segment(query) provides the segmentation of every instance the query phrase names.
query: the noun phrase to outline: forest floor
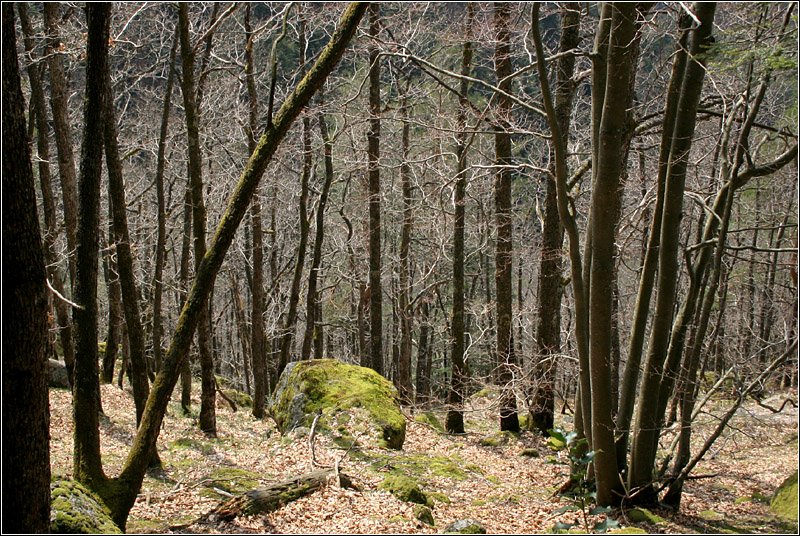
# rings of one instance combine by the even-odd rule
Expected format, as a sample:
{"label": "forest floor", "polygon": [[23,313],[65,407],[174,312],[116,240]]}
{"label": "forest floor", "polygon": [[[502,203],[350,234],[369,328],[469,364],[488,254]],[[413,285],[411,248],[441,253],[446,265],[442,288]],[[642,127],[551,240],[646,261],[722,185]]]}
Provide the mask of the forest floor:
{"label": "forest floor", "polygon": [[[306,436],[281,436],[270,419],[255,420],[244,406],[235,412],[220,399],[217,411],[218,437],[210,440],[198,430],[196,417],[183,417],[177,402],[171,402],[157,443],[164,469],[149,473],[128,521],[129,533],[365,533],[438,533],[454,520],[472,518],[483,524],[489,533],[549,533],[556,522],[576,522],[576,512],[556,513],[567,502],[552,495],[568,476],[567,466],[546,462],[552,454],[544,438],[526,431],[502,446],[483,445],[497,428],[490,398],[471,399],[466,416],[467,435],[446,435],[410,416],[403,451],[391,451],[362,445],[358,456],[354,450],[343,458],[344,451],[322,434],[315,434],[316,460],[328,464],[342,457],[341,470],[353,478],[360,491],[329,486],[269,514],[215,523],[197,521],[225,499],[225,480],[241,480],[248,489],[312,470],[310,448]],[[686,483],[679,513],[660,508],[652,511],[662,518],[655,523],[631,521],[622,509],[610,513],[624,527],[637,527],[649,533],[796,533],[797,525],[780,521],[769,512],[769,497],[798,464],[798,409],[788,404],[779,414],[748,401],[693,474],[700,477]],[[118,474],[134,435],[134,404],[129,390],[103,384],[101,397],[105,415],[101,420],[102,455],[106,474]],[[377,488],[386,472],[396,466],[413,471],[434,499],[434,528],[416,520],[411,505]],[[66,476],[71,475],[72,421],[69,391],[50,389],[52,474]],[[697,420],[695,438],[700,445],[730,402],[719,398]],[[764,401],[778,407],[786,397],[797,401],[797,391],[776,393]],[[523,449],[536,449],[539,457],[521,456]],[[568,416],[559,415],[557,423],[568,426]],[[667,433],[661,441],[665,448],[671,439]]]}

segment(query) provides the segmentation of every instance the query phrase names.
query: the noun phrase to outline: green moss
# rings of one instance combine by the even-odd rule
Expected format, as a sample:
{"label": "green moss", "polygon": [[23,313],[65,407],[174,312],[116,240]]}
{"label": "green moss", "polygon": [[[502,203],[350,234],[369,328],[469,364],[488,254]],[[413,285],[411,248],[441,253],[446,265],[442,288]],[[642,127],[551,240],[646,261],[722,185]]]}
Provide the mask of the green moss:
{"label": "green moss", "polygon": [[474,506],[483,506],[487,504],[487,501],[482,499],[474,499],[471,504]]}
{"label": "green moss", "polygon": [[213,490],[215,488],[234,495],[241,494],[254,489],[258,487],[259,483],[260,475],[237,467],[219,467],[201,481],[206,489],[201,492],[202,495],[213,498],[219,498],[220,494]]}
{"label": "green moss", "polygon": [[528,414],[522,414],[518,415],[518,420],[520,428],[520,429],[525,430],[529,430],[530,428],[530,419]]}
{"label": "green moss", "polygon": [[498,447],[507,445],[518,437],[517,435],[509,431],[503,431],[494,433],[481,439],[479,443],[482,446]]}
{"label": "green moss", "polygon": [[793,521],[798,521],[798,472],[797,470],[785,480],[776,491],[772,498],[770,505],[771,510],[780,518]]}
{"label": "green moss", "polygon": [[246,407],[252,407],[253,403],[252,397],[246,393],[233,389],[226,389],[222,392],[232,400],[239,406]]}
{"label": "green moss", "polygon": [[382,490],[387,491],[402,501],[432,506],[432,502],[425,493],[421,490],[417,481],[406,476],[394,474],[390,474],[379,484],[378,488]]}
{"label": "green moss", "polygon": [[400,410],[397,391],[391,383],[371,369],[342,363],[332,358],[292,363],[283,373],[271,404],[271,412],[280,430],[284,432],[299,426],[311,426],[315,414],[319,413],[324,417],[318,425],[322,429],[328,427],[332,417],[353,408],[362,408],[370,416],[372,428],[377,432],[379,445],[397,449],[401,449],[405,436],[406,421]]}
{"label": "green moss", "polygon": [[50,530],[54,533],[72,533],[95,534],[112,533],[117,534],[122,533],[111,519],[111,514],[109,510],[95,494],[76,481],[63,479],[51,482],[51,501]]}
{"label": "green moss", "polygon": [[697,513],[701,518],[707,520],[712,520],[717,521],[723,519],[723,515],[713,510],[704,510]]}
{"label": "green moss", "polygon": [[[377,454],[364,456],[362,459],[369,461],[372,468],[377,471],[389,466],[393,474],[404,475],[423,480],[438,480],[442,478],[447,478],[459,481],[464,480],[468,477],[469,465],[464,463],[462,458],[456,455],[450,457],[446,456],[424,454],[392,455]],[[480,468],[472,472],[480,472]]]}
{"label": "green moss", "polygon": [[420,521],[430,526],[434,526],[435,524],[432,512],[428,506],[418,504],[414,506],[412,511],[415,518]]}
{"label": "green moss", "polygon": [[496,485],[499,485],[503,482],[500,478],[495,475],[488,475],[486,478],[488,481]]}
{"label": "green moss", "polygon": [[428,491],[426,493],[430,499],[434,499],[435,501],[440,502],[444,504],[451,504],[451,501],[449,497],[443,493],[437,492],[432,492]]}
{"label": "green moss", "polygon": [[641,522],[645,522],[655,524],[661,523],[665,521],[663,518],[655,514],[644,508],[633,508],[626,512],[627,517],[633,522],[637,523]]}
{"label": "green moss", "polygon": [[526,448],[521,451],[519,455],[523,457],[536,458],[540,457],[540,453],[537,449],[533,448]]}
{"label": "green moss", "polygon": [[441,422],[437,417],[432,411],[427,411],[420,413],[415,416],[415,421],[421,423],[426,424],[430,426],[437,431],[441,433],[445,432],[444,427]]}
{"label": "green moss", "polygon": [[168,448],[172,450],[189,449],[193,449],[198,451],[205,455],[213,454],[215,450],[213,446],[205,442],[189,437],[179,437],[177,440],[168,443]]}
{"label": "green moss", "polygon": [[645,530],[637,527],[624,527],[620,528],[614,529],[608,531],[609,534],[645,534],[649,533]]}

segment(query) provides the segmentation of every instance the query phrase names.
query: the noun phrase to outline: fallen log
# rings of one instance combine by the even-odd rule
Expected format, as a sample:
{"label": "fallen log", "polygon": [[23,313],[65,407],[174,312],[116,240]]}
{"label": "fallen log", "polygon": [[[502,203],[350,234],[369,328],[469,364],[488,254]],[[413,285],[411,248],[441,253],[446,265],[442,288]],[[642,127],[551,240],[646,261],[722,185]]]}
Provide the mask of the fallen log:
{"label": "fallen log", "polygon": [[[229,521],[239,516],[248,516],[275,511],[293,501],[317,491],[327,484],[329,476],[336,473],[330,469],[320,469],[271,484],[263,488],[256,489],[224,501],[205,517],[211,521]],[[339,472],[339,486],[353,488],[350,477]]]}

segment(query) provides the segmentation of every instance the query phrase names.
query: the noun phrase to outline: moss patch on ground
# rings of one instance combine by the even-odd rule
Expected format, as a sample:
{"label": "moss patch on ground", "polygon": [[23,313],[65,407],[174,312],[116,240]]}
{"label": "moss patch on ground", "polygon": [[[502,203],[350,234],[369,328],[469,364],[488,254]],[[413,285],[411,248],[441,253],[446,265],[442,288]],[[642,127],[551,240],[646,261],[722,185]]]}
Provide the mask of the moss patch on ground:
{"label": "moss patch on ground", "polygon": [[371,418],[371,426],[376,431],[378,445],[400,450],[405,439],[406,421],[400,409],[397,390],[390,382],[371,369],[343,363],[333,358],[292,363],[283,371],[271,403],[271,412],[279,429],[283,432],[302,426],[310,427],[316,414],[322,415],[318,425],[319,429],[330,429],[333,417],[352,408],[364,408]]}
{"label": "moss patch on ground", "polygon": [[212,498],[219,498],[221,494],[214,490],[217,489],[230,494],[237,495],[257,488],[260,483],[260,475],[250,471],[235,467],[219,467],[213,471],[201,481],[205,489],[200,494]]}
{"label": "moss patch on ground", "polygon": [[84,486],[74,480],[60,479],[51,482],[51,507],[50,530],[54,533],[64,534],[69,533],[98,534],[108,533],[119,534],[120,530],[111,519],[111,513],[98,497]]}
{"label": "moss patch on ground", "polygon": [[644,508],[634,508],[627,511],[626,514],[631,521],[636,523],[645,522],[653,524],[663,523],[666,520]]}
{"label": "moss patch on ground", "polygon": [[379,484],[378,488],[382,490],[387,491],[402,501],[415,503],[432,507],[433,503],[422,490],[416,480],[403,475],[390,474]]}

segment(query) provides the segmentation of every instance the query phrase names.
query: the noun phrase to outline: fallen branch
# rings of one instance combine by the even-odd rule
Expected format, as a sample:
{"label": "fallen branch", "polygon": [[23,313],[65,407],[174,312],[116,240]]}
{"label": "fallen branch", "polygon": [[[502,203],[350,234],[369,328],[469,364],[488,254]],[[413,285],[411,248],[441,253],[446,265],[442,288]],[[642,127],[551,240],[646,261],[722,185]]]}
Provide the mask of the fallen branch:
{"label": "fallen branch", "polygon": [[[333,471],[328,469],[314,471],[271,484],[263,488],[256,489],[224,501],[203,518],[209,521],[229,521],[239,516],[248,516],[275,511],[289,503],[312,493],[324,487]],[[353,487],[350,477],[340,472],[338,479],[339,486],[351,488]]]}

